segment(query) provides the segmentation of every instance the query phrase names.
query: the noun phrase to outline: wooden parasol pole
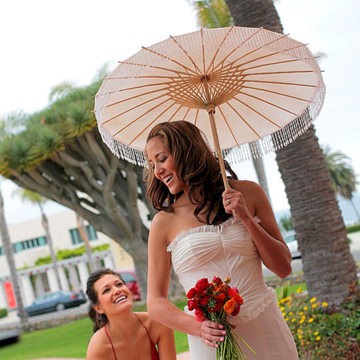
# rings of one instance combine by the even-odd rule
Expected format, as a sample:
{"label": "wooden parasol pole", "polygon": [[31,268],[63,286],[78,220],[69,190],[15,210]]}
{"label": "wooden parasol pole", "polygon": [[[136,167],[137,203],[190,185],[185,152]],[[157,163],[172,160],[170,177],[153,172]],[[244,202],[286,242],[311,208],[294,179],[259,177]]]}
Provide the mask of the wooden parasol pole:
{"label": "wooden parasol pole", "polygon": [[213,138],[215,150],[217,154],[221,172],[225,189],[226,191],[229,187],[228,180],[226,174],[225,166],[224,161],[220,147],[217,129],[216,126],[214,114],[215,114],[215,106],[211,99],[208,82],[209,82],[210,78],[208,75],[201,75],[200,80],[203,84],[205,93],[206,101],[207,101],[206,110],[208,111]]}
{"label": "wooden parasol pole", "polygon": [[224,184],[225,189],[226,191],[229,187],[228,178],[227,179],[224,161],[220,147],[218,135],[215,121],[214,112],[215,114],[215,109],[213,105],[209,105],[211,106],[208,106],[208,111],[210,122],[212,133],[214,144],[215,149],[217,154],[221,172]]}

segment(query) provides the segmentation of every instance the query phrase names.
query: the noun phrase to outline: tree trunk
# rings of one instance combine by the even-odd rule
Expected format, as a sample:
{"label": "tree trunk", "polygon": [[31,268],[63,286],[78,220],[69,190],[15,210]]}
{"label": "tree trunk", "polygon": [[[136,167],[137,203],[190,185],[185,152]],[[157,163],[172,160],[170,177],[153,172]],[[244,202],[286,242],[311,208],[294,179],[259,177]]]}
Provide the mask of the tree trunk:
{"label": "tree trunk", "polygon": [[51,235],[49,228],[49,225],[48,220],[44,211],[43,207],[39,202],[39,205],[42,217],[42,225],[44,229],[46,238],[50,253],[52,263],[53,263],[56,279],[58,286],[59,290],[62,290],[62,287],[60,279],[59,270],[58,266],[55,252]]}
{"label": "tree trunk", "polygon": [[293,223],[302,257],[303,269],[310,296],[314,296],[331,303],[340,304],[349,293],[350,287],[356,283],[356,265],[349,248],[346,230],[336,198],[323,154],[318,144],[313,126],[308,131],[286,148],[277,152],[277,160],[285,186],[293,219]]}
{"label": "tree trunk", "polygon": [[1,190],[0,188],[0,233],[3,247],[4,251],[8,264],[10,272],[10,277],[13,287],[17,304],[18,313],[21,321],[22,327],[24,331],[28,330],[29,328],[28,316],[24,308],[18,276],[10,238],[4,212],[4,203]]}
{"label": "tree trunk", "polygon": [[[309,130],[290,145],[278,152],[276,159],[288,198],[293,219],[293,223],[303,260],[303,268],[310,296],[316,296],[331,303],[337,304],[342,302],[352,289],[357,279],[355,262],[350,252],[344,224],[326,166],[313,126]],[[277,11],[272,0],[225,0],[233,17],[235,25],[249,27],[262,27],[282,34],[283,30]]]}
{"label": "tree trunk", "polygon": [[[253,164],[257,177],[259,183],[264,190],[268,198],[270,203],[271,203],[271,199],[267,181],[265,169],[263,161],[261,157],[257,158],[253,158],[252,160]],[[259,147],[258,143],[255,142],[250,144],[253,146]],[[259,153],[258,151],[257,149],[257,153]]]}
{"label": "tree trunk", "polygon": [[86,229],[83,218],[81,218],[77,213],[76,217],[78,226],[78,231],[81,239],[82,239],[88,259],[90,268],[91,273],[92,272],[96,270],[96,266],[93,258],[92,253],[90,242],[87,234]]}

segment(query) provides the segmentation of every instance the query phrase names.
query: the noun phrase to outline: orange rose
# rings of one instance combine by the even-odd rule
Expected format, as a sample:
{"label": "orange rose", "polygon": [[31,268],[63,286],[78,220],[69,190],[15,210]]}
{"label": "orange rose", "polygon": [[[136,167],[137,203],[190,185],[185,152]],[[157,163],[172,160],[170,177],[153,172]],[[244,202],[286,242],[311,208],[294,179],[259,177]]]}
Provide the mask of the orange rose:
{"label": "orange rose", "polygon": [[231,299],[226,302],[224,306],[224,311],[227,313],[225,314],[231,315],[234,311],[236,307],[237,303],[232,297]]}

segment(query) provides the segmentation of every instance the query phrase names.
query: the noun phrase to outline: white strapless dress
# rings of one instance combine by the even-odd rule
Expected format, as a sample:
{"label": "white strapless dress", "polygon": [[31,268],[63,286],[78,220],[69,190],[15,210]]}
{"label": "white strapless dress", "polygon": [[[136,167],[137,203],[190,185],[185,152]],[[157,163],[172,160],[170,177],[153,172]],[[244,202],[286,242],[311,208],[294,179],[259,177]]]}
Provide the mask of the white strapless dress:
{"label": "white strapless dress", "polygon": [[[240,345],[249,359],[262,360],[293,360],[298,359],[296,346],[291,333],[278,307],[274,290],[266,285],[263,276],[261,260],[248,232],[241,221],[231,218],[220,225],[205,225],[193,228],[178,234],[176,238],[169,244],[167,250],[171,252],[173,267],[186,293],[200,278],[208,278],[210,282],[215,275],[223,279],[229,275],[231,279],[230,286],[236,286],[244,300],[239,315],[230,320],[236,326],[235,330],[252,348],[256,352],[255,356],[240,340]],[[192,360],[211,360],[216,359],[216,350],[206,345],[201,338],[188,335],[190,354]]]}

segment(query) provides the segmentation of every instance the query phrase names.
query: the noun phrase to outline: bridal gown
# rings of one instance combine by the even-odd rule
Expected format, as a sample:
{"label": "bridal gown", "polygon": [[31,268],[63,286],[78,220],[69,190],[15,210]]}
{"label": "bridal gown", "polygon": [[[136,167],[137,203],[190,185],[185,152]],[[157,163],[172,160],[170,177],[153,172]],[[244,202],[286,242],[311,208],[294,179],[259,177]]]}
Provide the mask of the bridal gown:
{"label": "bridal gown", "polygon": [[[291,333],[278,307],[274,290],[266,285],[263,276],[261,260],[248,232],[240,220],[230,218],[221,225],[205,225],[193,228],[180,233],[176,237],[169,245],[167,249],[171,254],[173,267],[186,293],[200,278],[208,278],[211,282],[214,276],[218,276],[223,279],[228,276],[232,279],[229,285],[237,287],[244,301],[238,316],[232,317],[231,322],[236,326],[234,330],[249,344],[256,353],[255,355],[239,340],[240,346],[249,359],[260,360],[291,360],[298,359],[296,346]],[[204,344],[200,337],[188,335],[191,360],[211,360],[216,359],[216,349]]]}

